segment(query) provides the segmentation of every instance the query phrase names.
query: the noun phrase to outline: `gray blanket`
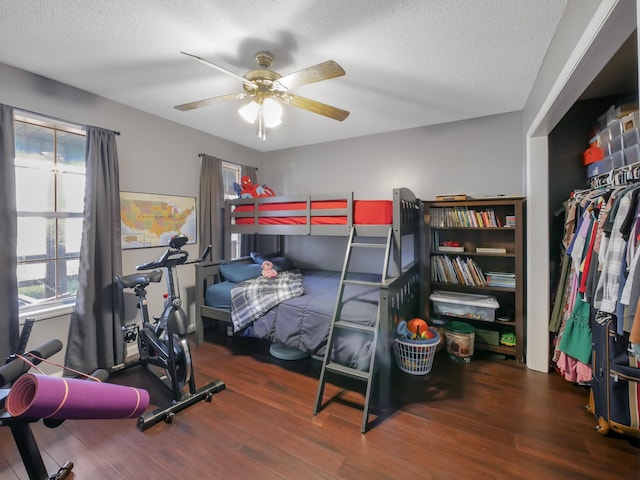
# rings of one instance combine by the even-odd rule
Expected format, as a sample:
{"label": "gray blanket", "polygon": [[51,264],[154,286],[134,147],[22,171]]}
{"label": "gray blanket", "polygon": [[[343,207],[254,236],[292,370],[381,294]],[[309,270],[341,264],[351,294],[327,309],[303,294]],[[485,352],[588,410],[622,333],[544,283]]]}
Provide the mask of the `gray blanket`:
{"label": "gray blanket", "polygon": [[232,307],[231,314],[234,332],[237,332],[262,316],[273,307],[286,300],[300,296],[305,293],[302,282],[302,275],[298,270],[281,271],[276,278],[270,278],[260,277],[240,283],[231,289],[231,301]]}

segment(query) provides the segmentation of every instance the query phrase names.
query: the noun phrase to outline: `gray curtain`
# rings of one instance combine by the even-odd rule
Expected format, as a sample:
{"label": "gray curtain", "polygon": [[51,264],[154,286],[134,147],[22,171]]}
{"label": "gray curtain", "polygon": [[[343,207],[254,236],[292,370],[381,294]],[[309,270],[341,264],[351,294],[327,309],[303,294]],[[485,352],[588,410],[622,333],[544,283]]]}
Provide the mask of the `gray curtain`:
{"label": "gray curtain", "polygon": [[0,248],[0,265],[2,265],[2,274],[0,274],[0,333],[0,365],[4,364],[4,360],[9,354],[14,352],[17,345],[19,333],[18,294],[17,279],[17,221],[15,171],[15,155],[13,113],[13,107],[0,104],[0,230],[2,234],[2,248]]}
{"label": "gray curtain", "polygon": [[[248,256],[251,251],[257,251],[257,241],[255,235],[245,234],[241,236],[240,256]],[[250,166],[241,166],[241,176],[248,176],[254,186],[257,184],[257,168]]]}
{"label": "gray curtain", "polygon": [[225,259],[224,246],[224,237],[223,233],[224,229],[224,187],[222,175],[222,161],[214,157],[202,154],[201,159],[200,186],[199,195],[199,203],[200,245],[201,249],[210,244],[212,245],[212,259],[217,260]]}
{"label": "gray curtain", "polygon": [[121,330],[123,315],[121,296],[114,281],[114,275],[122,273],[120,204],[119,193],[119,171],[115,132],[94,127],[87,127],[85,200],[77,298],[75,308],[71,318],[65,362],[66,366],[88,373],[98,368],[110,368],[124,361],[124,344]]}

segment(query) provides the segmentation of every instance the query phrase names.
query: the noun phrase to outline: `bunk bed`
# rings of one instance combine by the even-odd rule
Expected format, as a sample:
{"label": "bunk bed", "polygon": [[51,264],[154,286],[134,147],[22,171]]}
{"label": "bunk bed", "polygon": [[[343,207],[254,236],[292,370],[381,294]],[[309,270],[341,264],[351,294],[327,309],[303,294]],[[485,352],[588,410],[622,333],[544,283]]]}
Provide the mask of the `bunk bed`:
{"label": "bunk bed", "polygon": [[[379,291],[353,290],[344,305],[342,315],[362,324],[373,325],[377,314],[377,304],[380,309],[380,333],[378,347],[393,341],[392,331],[399,320],[412,318],[419,312],[419,243],[421,219],[420,202],[408,188],[395,188],[391,200],[353,200],[353,193],[257,198],[226,200],[225,205],[225,248],[226,260],[197,264],[196,269],[196,317],[201,329],[211,320],[232,323],[231,302],[225,295],[236,283],[245,280],[243,270],[259,275],[258,266],[249,256],[229,261],[229,239],[233,233],[278,236],[281,251],[272,259],[275,264],[289,261],[283,254],[284,238],[291,235],[348,236],[352,228],[356,228],[359,235],[382,237],[392,227],[392,245],[388,272]],[[331,321],[336,305],[341,272],[301,269],[304,294],[283,302],[270,310],[236,335],[254,336],[317,356],[324,354]],[[345,338],[335,351],[341,356],[336,360],[355,368],[363,369],[375,348],[371,341],[355,335]],[[379,348],[383,367],[389,365],[389,348]],[[380,279],[381,274],[361,273],[359,278],[366,280]],[[211,293],[217,289],[217,297]]]}

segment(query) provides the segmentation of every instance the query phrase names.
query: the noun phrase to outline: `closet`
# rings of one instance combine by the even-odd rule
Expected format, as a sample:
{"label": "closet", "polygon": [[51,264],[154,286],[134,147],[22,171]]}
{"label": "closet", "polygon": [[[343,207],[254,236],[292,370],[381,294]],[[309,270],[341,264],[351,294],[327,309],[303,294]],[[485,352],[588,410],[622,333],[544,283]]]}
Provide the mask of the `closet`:
{"label": "closet", "polygon": [[[592,361],[592,338],[589,324],[610,322],[612,335],[621,335],[630,330],[637,302],[637,292],[629,295],[635,255],[640,234],[640,222],[636,216],[638,195],[640,191],[640,165],[638,155],[625,157],[621,148],[616,155],[628,159],[608,174],[587,178],[587,168],[583,163],[582,154],[596,136],[598,129],[604,130],[617,107],[624,105],[621,110],[629,109],[629,105],[638,102],[638,65],[637,34],[635,31],[622,45],[605,67],[549,135],[549,167],[550,268],[551,306],[549,331],[551,344],[550,365],[572,382],[591,384],[595,393],[599,374],[608,382],[610,375],[599,371],[604,369]],[[637,114],[628,128],[640,127]],[[620,139],[627,126],[619,121]],[[598,350],[598,340],[593,340],[593,349]],[[610,119],[603,123],[606,114],[610,111]]]}
{"label": "closet", "polygon": [[[548,136],[549,152],[549,186],[550,250],[549,254],[551,278],[550,282],[552,306],[551,319],[553,324],[549,330],[557,330],[558,315],[562,316],[561,308],[567,308],[565,295],[577,294],[568,287],[563,286],[571,267],[563,264],[566,250],[578,257],[572,251],[576,238],[570,243],[566,232],[573,227],[565,225],[569,204],[574,205],[581,200],[583,206],[571,211],[576,213],[578,227],[580,217],[586,209],[597,214],[602,205],[595,202],[607,199],[612,192],[620,192],[623,184],[630,183],[640,186],[637,176],[639,168],[626,168],[630,171],[607,177],[603,176],[588,181],[582,156],[595,134],[594,126],[610,107],[638,100],[638,64],[637,35],[635,31],[611,58],[605,67]],[[579,288],[579,293],[593,303],[596,286],[589,287],[587,276],[590,267],[588,258],[581,258],[583,272],[575,272],[574,289]],[[551,367],[556,368],[565,361],[563,357],[558,363],[559,352],[556,343],[562,340],[551,333]],[[586,221],[578,242],[581,249],[580,242],[599,241],[595,229],[590,229]],[[564,375],[571,381],[589,381],[580,372]],[[568,303],[573,309],[573,302]]]}

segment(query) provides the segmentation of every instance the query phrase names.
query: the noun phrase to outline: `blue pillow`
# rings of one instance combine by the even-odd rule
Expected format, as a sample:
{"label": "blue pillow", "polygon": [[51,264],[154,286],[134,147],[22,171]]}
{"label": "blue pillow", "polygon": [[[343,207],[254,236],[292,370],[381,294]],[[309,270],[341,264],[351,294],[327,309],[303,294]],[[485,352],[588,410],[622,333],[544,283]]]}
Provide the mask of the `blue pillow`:
{"label": "blue pillow", "polygon": [[294,264],[292,260],[287,257],[283,256],[274,257],[266,256],[256,252],[250,252],[250,256],[253,261],[257,264],[261,266],[263,262],[268,260],[272,262],[274,266],[274,270],[279,271],[277,272],[288,270],[294,268]]}
{"label": "blue pillow", "polygon": [[219,268],[220,272],[227,281],[238,283],[260,276],[262,272],[261,266],[254,263],[245,263],[237,262],[235,263],[220,264]]}

